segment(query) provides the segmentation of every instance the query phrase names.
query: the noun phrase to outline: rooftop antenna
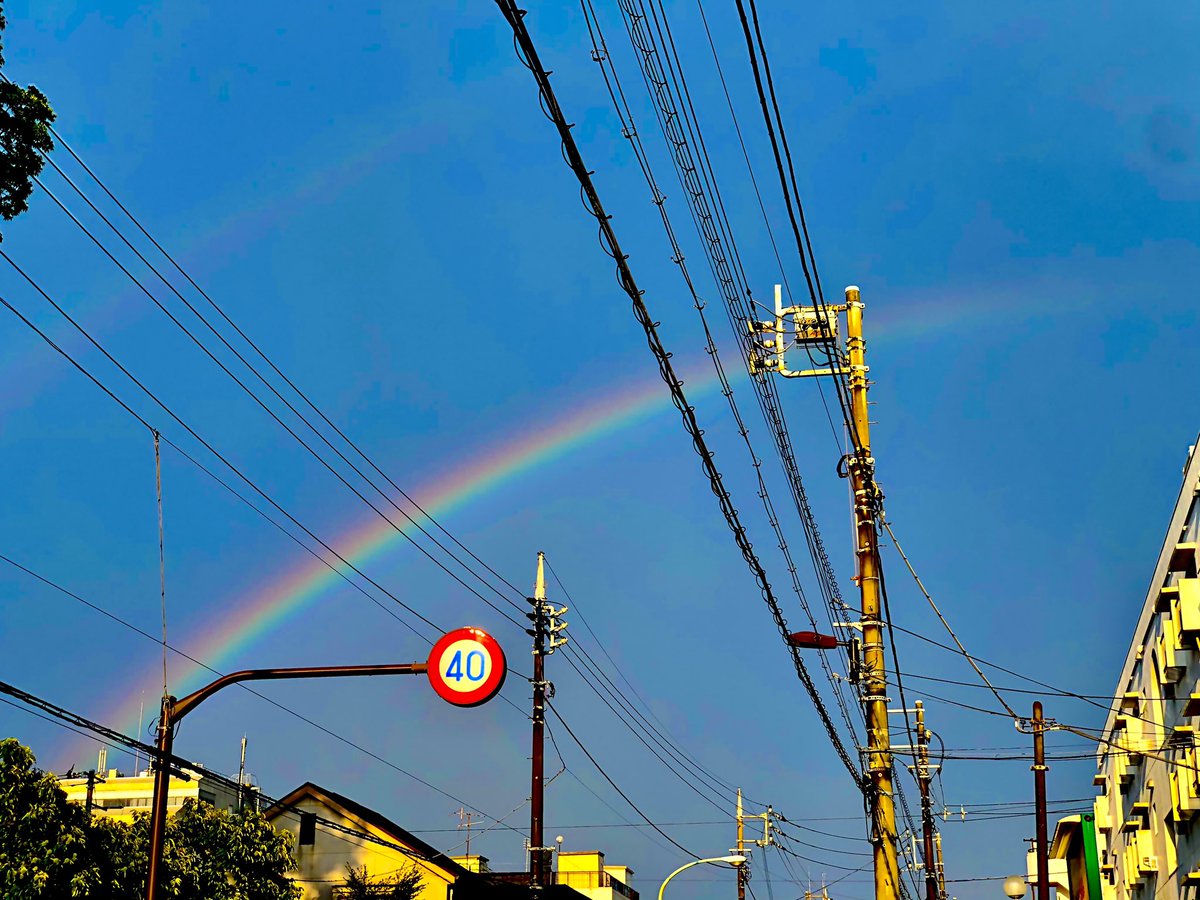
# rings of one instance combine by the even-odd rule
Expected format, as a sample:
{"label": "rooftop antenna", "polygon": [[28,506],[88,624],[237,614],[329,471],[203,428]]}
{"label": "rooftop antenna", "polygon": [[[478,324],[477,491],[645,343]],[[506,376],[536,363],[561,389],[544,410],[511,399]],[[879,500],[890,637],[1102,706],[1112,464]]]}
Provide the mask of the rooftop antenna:
{"label": "rooftop antenna", "polygon": [[239,771],[238,776],[239,800],[238,798],[239,811],[244,810],[246,792],[245,769],[247,738],[245,734],[241,738]]}
{"label": "rooftop antenna", "polygon": [[466,840],[465,845],[467,857],[471,855],[470,847],[471,835],[471,829],[474,819],[477,818],[477,814],[473,812],[465,810],[464,806],[454,814],[458,815],[460,822],[457,828],[466,828]]}
{"label": "rooftop antenna", "polygon": [[98,754],[97,771],[103,772],[107,772],[107,747],[102,746],[99,750]]}
{"label": "rooftop antenna", "polygon": [[[138,740],[141,741],[143,736],[144,720],[144,689],[139,703],[139,711]],[[140,773],[140,747],[135,745],[135,754],[134,777]],[[104,764],[100,763],[99,770],[104,771]]]}

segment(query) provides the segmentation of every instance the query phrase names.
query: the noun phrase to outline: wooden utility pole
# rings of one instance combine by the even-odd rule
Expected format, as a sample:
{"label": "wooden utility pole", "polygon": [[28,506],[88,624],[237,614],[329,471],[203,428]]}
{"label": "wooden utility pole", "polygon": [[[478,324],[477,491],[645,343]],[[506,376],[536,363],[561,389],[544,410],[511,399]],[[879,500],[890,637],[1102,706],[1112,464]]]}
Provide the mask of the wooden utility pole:
{"label": "wooden utility pole", "polygon": [[1044,740],[1045,722],[1043,716],[1043,707],[1041,701],[1034,701],[1033,706],[1032,729],[1034,753],[1034,763],[1032,769],[1034,773],[1036,817],[1036,852],[1037,900],[1050,900],[1050,888],[1048,866],[1048,843],[1046,787],[1046,768],[1044,754]]}

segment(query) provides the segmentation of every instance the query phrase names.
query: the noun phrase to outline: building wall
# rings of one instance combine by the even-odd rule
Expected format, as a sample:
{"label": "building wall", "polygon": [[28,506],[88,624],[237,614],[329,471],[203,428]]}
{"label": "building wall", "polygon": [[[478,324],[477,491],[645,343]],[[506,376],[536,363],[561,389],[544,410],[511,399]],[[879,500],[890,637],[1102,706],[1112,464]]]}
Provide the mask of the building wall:
{"label": "building wall", "polygon": [[[153,775],[148,772],[139,775],[123,776],[114,768],[98,775],[93,792],[93,814],[103,815],[130,822],[138,811],[149,812],[153,793]],[[198,799],[224,810],[237,810],[239,802],[237,791],[223,784],[204,779],[199,773],[189,773],[192,777],[188,780],[173,777],[169,780],[168,801],[168,815],[176,812],[186,799]],[[82,805],[86,803],[87,781],[85,777],[58,780],[69,801]]]}
{"label": "building wall", "polygon": [[1192,453],[1115,693],[1116,698],[1105,725],[1105,738],[1120,746],[1101,745],[1097,753],[1098,769],[1095,781],[1102,791],[1093,803],[1105,900],[1196,900],[1195,885],[1200,882],[1200,826],[1200,788],[1195,733],[1200,720],[1200,584],[1197,574],[1197,541],[1200,536],[1200,508],[1195,497],[1200,479],[1200,453]]}
{"label": "building wall", "polygon": [[593,900],[619,900],[637,896],[630,886],[632,870],[625,866],[615,866],[605,865],[603,852],[597,851],[560,851],[557,855],[557,871],[556,880],[558,884],[567,886]]}
{"label": "building wall", "polygon": [[416,860],[397,849],[317,825],[312,831],[312,843],[300,843],[301,813],[311,813],[359,832],[365,832],[390,843],[396,843],[395,838],[356,818],[344,815],[312,798],[304,798],[297,803],[294,810],[280,813],[272,823],[277,829],[291,832],[295,840],[293,844],[298,870],[293,876],[303,889],[304,900],[331,900],[336,896],[335,889],[345,882],[347,862],[356,867],[366,865],[370,877],[388,876],[415,864],[422,873],[422,888],[417,900],[448,900],[454,878],[444,870],[424,861]]}

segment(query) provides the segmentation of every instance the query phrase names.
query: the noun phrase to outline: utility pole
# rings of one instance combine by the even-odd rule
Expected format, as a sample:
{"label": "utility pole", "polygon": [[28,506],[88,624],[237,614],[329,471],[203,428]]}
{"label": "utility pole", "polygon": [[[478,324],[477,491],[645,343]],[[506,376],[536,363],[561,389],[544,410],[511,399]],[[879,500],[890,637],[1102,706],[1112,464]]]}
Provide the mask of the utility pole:
{"label": "utility pole", "polygon": [[567,638],[559,635],[569,624],[558,619],[569,609],[565,606],[558,608],[547,602],[544,571],[544,552],[538,551],[534,597],[526,599],[534,608],[525,615],[533,622],[534,628],[525,630],[533,639],[534,674],[531,682],[533,691],[531,802],[529,865],[533,889],[540,889],[546,886],[551,848],[544,846],[544,747],[545,701],[554,696],[553,685],[545,680],[545,657],[553,653],[556,648],[567,643]]}
{"label": "utility pole", "polygon": [[946,900],[945,877],[942,849],[942,838],[939,830],[934,834],[937,865],[938,891],[939,900]]}
{"label": "utility pole", "polygon": [[[824,304],[818,307],[782,306],[781,286],[775,285],[775,320],[747,323],[752,337],[762,336],[751,358],[751,375],[773,372],[783,377],[848,376],[852,451],[845,459],[846,473],[852,485],[857,561],[855,581],[860,592],[863,657],[860,682],[867,727],[867,799],[871,810],[875,900],[899,900],[896,818],[892,778],[892,759],[888,719],[886,661],[884,650],[876,518],[882,496],[875,482],[868,409],[868,383],[863,330],[863,304],[858,286],[845,288],[845,305]],[[829,350],[829,367],[796,371],[786,367],[787,337],[797,346]],[[835,350],[840,312],[846,313],[846,357]],[[795,332],[784,329],[789,317]]]}
{"label": "utility pole", "polygon": [[1034,773],[1036,816],[1036,848],[1037,900],[1050,900],[1050,889],[1048,867],[1048,848],[1046,794],[1046,770],[1044,751],[1044,741],[1045,721],[1043,717],[1043,707],[1041,701],[1034,701],[1033,706],[1032,726],[1034,757],[1034,763],[1031,768]]}
{"label": "utility pole", "polygon": [[94,802],[94,791],[97,778],[97,774],[95,770],[89,770],[86,774],[87,778],[87,782],[85,808],[88,819],[92,817]]}
{"label": "utility pole", "polygon": [[[742,792],[739,786],[737,793],[737,803],[736,807],[737,819],[737,840],[736,855],[745,857],[744,826]],[[745,900],[747,873],[748,866],[744,863],[737,867],[736,879],[737,883],[737,900]]]}
{"label": "utility pole", "polygon": [[924,706],[922,701],[915,701],[916,712],[916,773],[921,795],[921,812],[923,832],[926,900],[939,900],[938,868],[935,858],[934,820],[930,792],[932,777],[932,770],[929,764],[929,732],[925,726]]}
{"label": "utility pole", "polygon": [[737,847],[731,850],[731,855],[742,857],[746,860],[737,865],[737,888],[738,900],[744,900],[751,875],[748,856],[746,850],[745,825],[746,819],[761,819],[763,823],[763,840],[753,840],[748,843],[764,849],[773,843],[771,835],[773,808],[767,805],[765,813],[753,815],[744,814],[742,791],[738,787],[737,792],[736,818],[737,832]]}

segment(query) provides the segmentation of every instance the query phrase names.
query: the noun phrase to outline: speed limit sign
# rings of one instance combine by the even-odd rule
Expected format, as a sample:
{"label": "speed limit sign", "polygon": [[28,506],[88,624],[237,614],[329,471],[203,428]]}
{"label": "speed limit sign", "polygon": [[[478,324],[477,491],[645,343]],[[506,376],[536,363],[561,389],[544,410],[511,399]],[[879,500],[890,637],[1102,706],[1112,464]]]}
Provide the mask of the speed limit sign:
{"label": "speed limit sign", "polygon": [[430,683],[437,694],[453,705],[471,707],[485,703],[497,694],[505,681],[507,670],[505,656],[497,641],[482,629],[467,627],[448,632],[435,643],[429,655],[427,673]]}

